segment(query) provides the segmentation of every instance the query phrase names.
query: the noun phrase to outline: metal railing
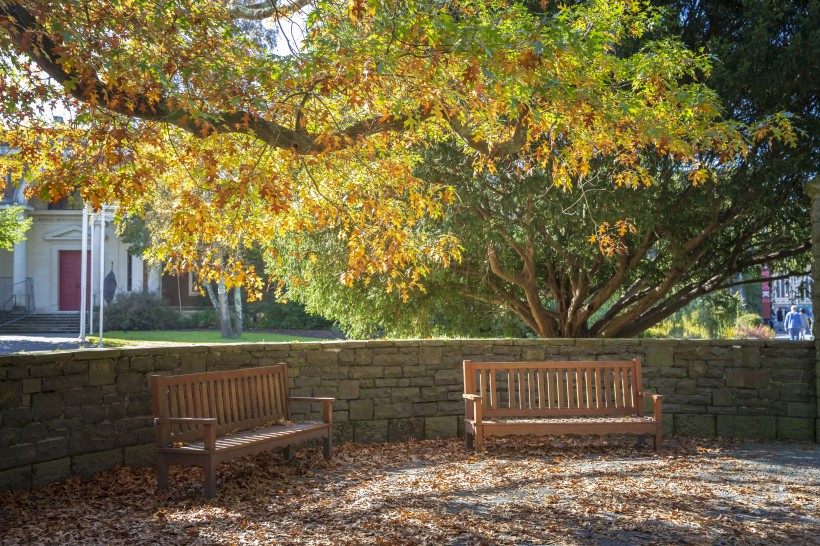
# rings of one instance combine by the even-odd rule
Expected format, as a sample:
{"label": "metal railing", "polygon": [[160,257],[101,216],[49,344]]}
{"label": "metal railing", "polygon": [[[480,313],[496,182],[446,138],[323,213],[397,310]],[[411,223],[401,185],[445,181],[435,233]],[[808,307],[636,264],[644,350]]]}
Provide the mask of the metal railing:
{"label": "metal railing", "polygon": [[[34,287],[32,278],[26,278],[25,280],[10,284],[0,287],[0,312],[21,312],[32,313],[35,308]],[[24,293],[20,293],[19,286],[25,284]]]}

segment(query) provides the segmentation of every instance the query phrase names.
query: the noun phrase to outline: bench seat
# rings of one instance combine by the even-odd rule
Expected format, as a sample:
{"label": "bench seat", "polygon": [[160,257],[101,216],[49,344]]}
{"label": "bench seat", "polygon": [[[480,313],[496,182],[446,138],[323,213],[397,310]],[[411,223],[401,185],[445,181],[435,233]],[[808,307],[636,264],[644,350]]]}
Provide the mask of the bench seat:
{"label": "bench seat", "polygon": [[[277,448],[284,448],[285,460],[290,459],[292,445],[314,439],[323,440],[325,458],[332,456],[332,398],[294,397],[288,396],[287,368],[283,363],[274,366],[171,376],[151,376],[152,397],[156,431],[157,485],[160,490],[168,488],[170,464],[200,466],[204,468],[204,496],[209,499],[216,494],[216,466],[228,460]],[[291,418],[291,402],[305,402],[322,405],[323,421],[293,422]]]}
{"label": "bench seat", "polygon": [[[464,361],[465,434],[467,447],[481,451],[485,436],[531,435],[594,434],[598,435],[628,433],[653,436],[656,450],[660,448],[662,440],[661,395],[643,392],[640,360],[628,361],[487,362]],[[644,415],[643,398],[651,398],[653,402],[653,415]]]}

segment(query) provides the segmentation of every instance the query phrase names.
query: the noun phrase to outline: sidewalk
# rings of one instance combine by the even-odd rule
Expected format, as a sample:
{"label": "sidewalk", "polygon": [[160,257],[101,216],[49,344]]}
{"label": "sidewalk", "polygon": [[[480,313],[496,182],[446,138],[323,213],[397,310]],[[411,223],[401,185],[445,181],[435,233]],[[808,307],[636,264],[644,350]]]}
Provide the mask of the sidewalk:
{"label": "sidewalk", "polygon": [[43,351],[66,350],[76,349],[82,347],[78,338],[62,334],[16,334],[14,335],[0,335],[0,355],[24,352]]}

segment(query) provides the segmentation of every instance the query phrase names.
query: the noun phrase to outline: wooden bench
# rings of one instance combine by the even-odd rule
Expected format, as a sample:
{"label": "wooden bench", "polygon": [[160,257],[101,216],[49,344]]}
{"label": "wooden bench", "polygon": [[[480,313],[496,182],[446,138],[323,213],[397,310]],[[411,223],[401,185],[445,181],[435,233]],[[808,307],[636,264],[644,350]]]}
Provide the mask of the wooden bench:
{"label": "wooden bench", "polygon": [[[629,361],[483,362],[464,361],[465,430],[467,447],[481,451],[484,437],[507,435],[543,435],[633,433],[640,435],[654,435],[654,449],[660,449],[662,440],[662,396],[642,391],[641,360],[636,359]],[[644,416],[643,400],[646,396],[653,399],[653,416]]]}
{"label": "wooden bench", "polygon": [[[290,445],[318,438],[324,439],[324,457],[330,458],[332,454],[332,398],[288,397],[287,368],[283,363],[275,366],[173,376],[151,376],[151,383],[156,432],[158,471],[158,489],[162,490],[168,487],[170,464],[202,466],[204,470],[204,496],[209,499],[215,495],[217,465],[227,460],[264,451],[283,446],[285,459],[290,460]],[[291,422],[290,402],[323,402],[323,422]]]}

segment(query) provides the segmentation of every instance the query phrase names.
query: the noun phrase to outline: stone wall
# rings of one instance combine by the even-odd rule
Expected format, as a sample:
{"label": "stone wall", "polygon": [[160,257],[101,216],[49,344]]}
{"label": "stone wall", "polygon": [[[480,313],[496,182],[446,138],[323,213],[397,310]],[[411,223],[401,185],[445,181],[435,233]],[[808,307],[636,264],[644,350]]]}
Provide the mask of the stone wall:
{"label": "stone wall", "polygon": [[[760,341],[703,341],[526,339],[522,340],[431,340],[223,345],[122,349],[97,349],[0,357],[0,489],[38,487],[74,475],[86,478],[115,465],[153,465],[153,431],[148,375],[176,374],[288,363],[291,375],[293,396],[334,396],[335,442],[376,442],[463,435],[462,360],[597,360],[641,358],[644,362],[644,381],[646,389],[667,395],[664,402],[664,426],[667,434],[742,437],[815,441],[817,413],[814,343],[810,342]],[[294,404],[297,417],[317,417],[320,408]]]}

